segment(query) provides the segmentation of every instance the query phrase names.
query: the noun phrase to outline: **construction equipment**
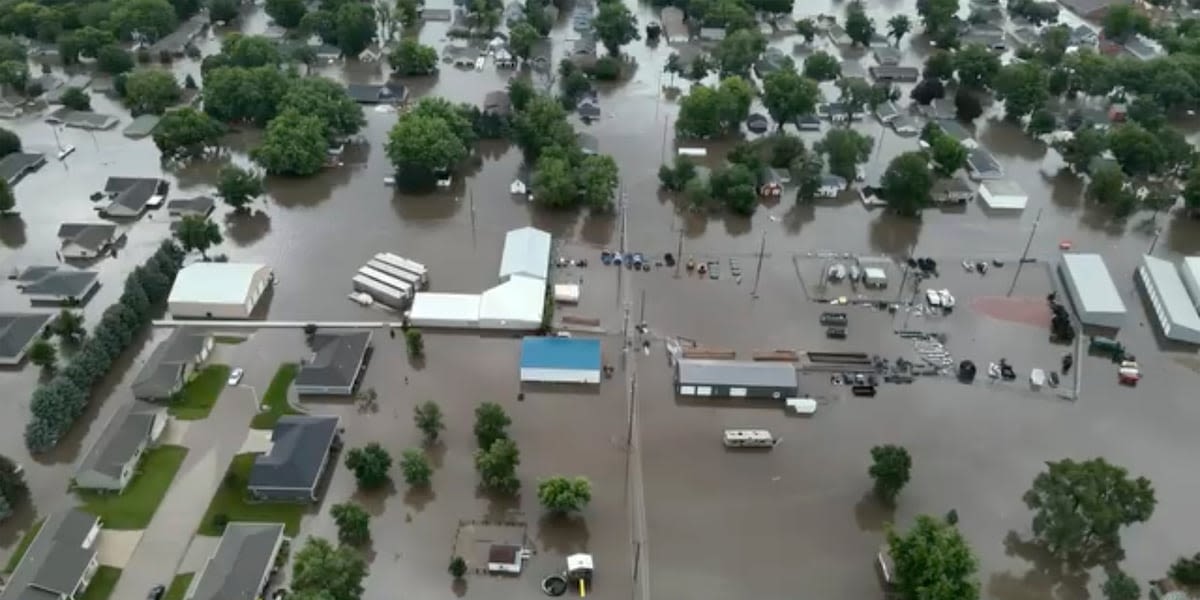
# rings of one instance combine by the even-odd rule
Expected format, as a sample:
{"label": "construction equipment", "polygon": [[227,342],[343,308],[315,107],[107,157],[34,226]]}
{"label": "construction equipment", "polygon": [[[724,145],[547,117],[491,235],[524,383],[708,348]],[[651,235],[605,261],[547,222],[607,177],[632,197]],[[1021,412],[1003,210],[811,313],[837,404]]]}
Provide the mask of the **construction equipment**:
{"label": "construction equipment", "polygon": [[1118,363],[1122,361],[1126,355],[1123,345],[1114,339],[1100,336],[1092,336],[1089,341],[1089,352],[1109,356],[1113,362]]}

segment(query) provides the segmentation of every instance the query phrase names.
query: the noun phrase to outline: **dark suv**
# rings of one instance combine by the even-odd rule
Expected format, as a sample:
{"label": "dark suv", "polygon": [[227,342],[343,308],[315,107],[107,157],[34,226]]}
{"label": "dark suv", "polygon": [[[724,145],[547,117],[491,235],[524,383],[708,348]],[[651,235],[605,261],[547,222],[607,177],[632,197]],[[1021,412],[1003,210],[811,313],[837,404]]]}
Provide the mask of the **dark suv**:
{"label": "dark suv", "polygon": [[156,585],[149,591],[147,596],[147,600],[161,600],[164,595],[166,590],[163,585]]}

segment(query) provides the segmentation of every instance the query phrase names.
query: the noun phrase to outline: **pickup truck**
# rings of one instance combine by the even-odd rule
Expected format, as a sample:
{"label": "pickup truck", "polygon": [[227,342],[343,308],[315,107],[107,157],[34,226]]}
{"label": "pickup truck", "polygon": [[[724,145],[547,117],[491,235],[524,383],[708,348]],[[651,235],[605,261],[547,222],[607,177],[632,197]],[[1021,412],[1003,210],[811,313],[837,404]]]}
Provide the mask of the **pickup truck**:
{"label": "pickup truck", "polygon": [[828,326],[845,327],[848,323],[848,318],[846,313],[838,312],[825,312],[820,315],[820,324],[824,326]]}

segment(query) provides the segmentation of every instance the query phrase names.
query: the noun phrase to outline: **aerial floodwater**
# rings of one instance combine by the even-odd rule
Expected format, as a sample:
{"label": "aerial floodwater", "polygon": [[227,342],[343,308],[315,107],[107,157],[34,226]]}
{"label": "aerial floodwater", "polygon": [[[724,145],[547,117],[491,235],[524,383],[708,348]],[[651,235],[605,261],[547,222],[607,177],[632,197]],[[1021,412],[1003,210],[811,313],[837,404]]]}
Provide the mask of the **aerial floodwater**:
{"label": "aerial floodwater", "polygon": [[[1197,347],[1167,340],[1136,272],[1146,253],[1175,263],[1200,253],[1200,221],[1177,209],[1137,212],[1122,220],[1085,198],[1085,181],[1070,171],[1056,150],[1003,118],[1002,102],[989,103],[968,130],[1029,198],[1023,211],[993,211],[976,199],[909,218],[861,202],[856,188],[878,185],[894,155],[920,150],[917,136],[900,135],[870,115],[850,126],[872,139],[861,182],[832,198],[798,202],[792,186],[779,198],[762,200],[750,216],[693,209],[683,194],[663,190],[657,170],[685,148],[704,149],[697,165],[718,170],[736,143],[759,137],[744,131],[718,140],[676,141],[674,124],[691,82],[663,70],[676,46],[646,40],[645,25],[660,20],[659,8],[627,0],[643,38],[623,47],[632,73],[620,82],[595,82],[603,115],[591,123],[569,117],[620,169],[613,211],[553,210],[510,192],[510,183],[529,174],[521,149],[507,140],[483,140],[449,186],[418,194],[395,189],[385,144],[404,107],[364,105],[365,128],[347,144],[338,164],[308,178],[265,177],[265,193],[239,214],[218,199],[212,217],[224,239],[207,256],[270,266],[275,279],[245,324],[220,328],[208,363],[244,368],[244,380],[230,380],[208,418],[189,420],[174,413],[164,435],[189,451],[153,516],[139,526],[102,528],[100,563],[122,569],[112,599],[130,600],[185,573],[200,573],[217,545],[209,500],[245,483],[226,470],[237,455],[271,448],[268,431],[246,432],[246,423],[263,408],[280,364],[323,361],[308,347],[316,336],[294,324],[365,323],[373,342],[354,396],[285,394],[293,406],[315,415],[337,415],[344,451],[331,455],[317,502],[296,506],[291,556],[313,535],[337,541],[334,504],[357,502],[371,517],[363,598],[530,598],[542,595],[542,578],[570,571],[568,557],[583,553],[596,561],[587,595],[602,599],[883,598],[877,562],[888,532],[909,530],[918,515],[956,515],[956,526],[978,561],[979,597],[1000,600],[1100,598],[1107,567],[1118,566],[1141,583],[1162,578],[1175,559],[1200,551],[1200,495],[1194,457],[1200,456]],[[424,356],[412,358],[396,312],[348,301],[355,271],[384,251],[427,266],[431,292],[474,294],[494,286],[506,233],[528,225],[553,236],[551,283],[581,284],[579,302],[560,307],[551,327],[565,337],[600,337],[605,376],[598,385],[534,385],[518,381],[519,333],[424,329]],[[7,275],[31,266],[61,264],[60,223],[103,221],[92,198],[110,177],[161,178],[170,184],[168,199],[214,196],[219,170],[229,163],[247,167],[263,132],[247,124],[225,135],[219,156],[181,165],[162,162],[154,141],[121,135],[132,118],[121,102],[93,89],[92,110],[121,118],[116,128],[95,132],[49,124],[39,109],[0,122],[48,161],[14,185],[18,215],[0,217],[0,266]],[[131,385],[173,328],[161,322],[138,334],[95,389],[82,418],[47,452],[31,455],[24,442],[33,391],[51,376],[29,362],[0,369],[0,454],[22,466],[30,497],[0,522],[0,557],[25,551],[21,540],[49,515],[97,500],[68,490],[79,466],[132,395]],[[1051,555],[1035,537],[1024,495],[1048,461],[1098,457],[1151,480],[1157,501],[1150,519],[1121,528],[1123,558],[1110,564],[1071,564]],[[717,358],[833,352],[865,354],[872,366],[915,359],[934,348],[947,367],[857,396],[841,371],[798,361],[799,394],[818,403],[812,416],[784,411],[784,397],[695,397],[679,389],[674,362],[690,351]],[[1118,383],[1118,364],[1089,350],[1088,335],[1118,335],[1083,327],[1074,343],[1050,343],[1050,293],[1074,311],[1057,266],[1064,250],[1101,254],[1126,310],[1118,339],[1140,368],[1136,387]],[[89,332],[125,289],[125,278],[173,235],[166,208],[117,224],[126,237],[112,256],[89,263],[101,284],[81,309]],[[411,105],[428,96],[478,105],[514,77],[531,76],[537,90],[558,93],[558,76],[521,69],[464,69],[442,62],[436,76],[404,78]],[[507,433],[520,446],[519,493],[485,490],[476,469],[475,410],[482,401],[500,404],[512,419]],[[423,447],[413,408],[430,400],[440,405],[446,428],[424,451],[433,469],[431,485],[410,487],[398,467],[403,450]],[[911,456],[913,474],[893,505],[881,501],[871,489],[871,449],[884,444],[903,446]],[[881,32],[892,15],[910,15],[914,30],[898,44],[903,65],[921,66],[931,51],[912,1],[884,0],[865,7]],[[537,483],[559,474],[591,480],[590,504],[568,515],[545,510]],[[375,441],[395,458],[387,486],[363,491],[343,456]],[[870,65],[871,49],[836,47],[823,32],[807,47],[798,35],[773,32],[766,41],[799,63],[816,49]],[[310,73],[347,84],[384,82],[388,65],[351,59],[313,66]],[[235,26],[206,31],[196,43],[205,55],[219,53],[221,35],[267,33],[270,21],[261,6],[246,5]],[[501,542],[529,550],[520,576],[495,576],[475,558]],[[880,264],[888,284],[880,291],[830,275],[851,265]],[[720,442],[726,429],[769,429],[774,447],[730,449]],[[847,1],[796,0],[794,19],[844,15]],[[550,33],[556,65],[576,37],[567,7]],[[0,281],[0,314],[33,311],[15,281]],[[447,23],[430,22],[408,33],[440,51],[450,42]],[[200,60],[183,58],[160,68],[201,81]],[[646,270],[604,264],[601,255],[644,254]],[[821,317],[827,311],[848,313],[849,323],[835,340]],[[834,126],[824,120],[820,132],[784,128],[811,148]],[[955,367],[969,358],[981,373],[967,384],[955,377]],[[466,578],[451,578],[446,567],[455,555],[471,563]],[[1016,380],[986,376],[990,363],[1013,365]],[[270,576],[271,590],[289,586],[290,564]],[[1191,141],[1200,123],[1192,117],[1173,123]],[[1055,387],[1031,383],[1034,370],[1053,372]],[[825,81],[824,97],[836,97],[839,88]],[[913,84],[900,84],[902,107]],[[1082,23],[1064,9],[1062,22]],[[751,112],[767,113],[757,97]]]}

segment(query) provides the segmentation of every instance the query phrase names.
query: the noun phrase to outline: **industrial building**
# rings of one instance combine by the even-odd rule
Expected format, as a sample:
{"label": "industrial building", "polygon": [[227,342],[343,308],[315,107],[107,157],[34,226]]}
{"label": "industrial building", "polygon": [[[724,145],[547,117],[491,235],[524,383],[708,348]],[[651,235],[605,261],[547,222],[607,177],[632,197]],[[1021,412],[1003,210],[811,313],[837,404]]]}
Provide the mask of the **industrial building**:
{"label": "industrial building", "polygon": [[242,263],[197,262],[187,266],[178,273],[168,299],[169,311],[174,318],[246,319],[250,317],[255,307],[274,279],[272,268],[262,264]]}
{"label": "industrial building", "polygon": [[520,275],[545,281],[548,277],[551,249],[551,235],[547,232],[531,227],[525,227],[507,232],[504,244],[499,275],[500,281],[506,281],[513,276]]}
{"label": "industrial building", "polygon": [[599,339],[583,339],[552,337],[527,337],[522,340],[520,366],[520,382],[562,383],[581,383],[596,384],[600,383],[602,366],[601,344]]}
{"label": "industrial building", "polygon": [[1137,271],[1137,278],[1148,298],[1155,318],[1163,335],[1168,339],[1200,345],[1200,317],[1179,273],[1173,264],[1165,260],[1146,255]]}
{"label": "industrial building", "polygon": [[1190,296],[1193,304],[1200,311],[1200,256],[1185,257],[1179,266],[1182,281]]}
{"label": "industrial building", "polygon": [[783,399],[796,396],[798,392],[798,378],[795,366],[790,363],[695,359],[680,359],[677,364],[675,382],[677,394],[688,396],[738,397]]}
{"label": "industrial building", "polygon": [[1079,320],[1086,325],[1118,329],[1124,324],[1126,316],[1126,307],[1102,257],[1098,254],[1068,253],[1062,256],[1058,269]]}
{"label": "industrial building", "polygon": [[416,293],[407,319],[411,325],[418,327],[471,329],[479,326],[479,311],[481,295],[477,294],[431,293]]}

